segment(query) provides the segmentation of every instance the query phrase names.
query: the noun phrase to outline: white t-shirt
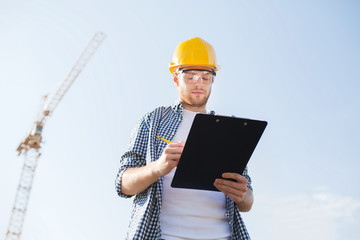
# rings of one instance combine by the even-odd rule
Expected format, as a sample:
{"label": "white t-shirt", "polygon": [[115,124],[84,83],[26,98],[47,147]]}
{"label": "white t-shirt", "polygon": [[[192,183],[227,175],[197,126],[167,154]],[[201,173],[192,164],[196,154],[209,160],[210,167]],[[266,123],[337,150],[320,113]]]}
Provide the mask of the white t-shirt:
{"label": "white t-shirt", "polygon": [[[188,189],[172,188],[170,185],[176,169],[175,167],[168,175],[164,176],[162,198],[162,205],[160,215],[160,221],[162,233],[162,239],[169,240],[192,239],[230,239],[231,232],[230,227],[225,216],[226,208],[226,202],[225,195],[221,192]],[[183,119],[175,136],[172,142],[186,141],[189,132],[196,113],[185,109],[183,111]]]}

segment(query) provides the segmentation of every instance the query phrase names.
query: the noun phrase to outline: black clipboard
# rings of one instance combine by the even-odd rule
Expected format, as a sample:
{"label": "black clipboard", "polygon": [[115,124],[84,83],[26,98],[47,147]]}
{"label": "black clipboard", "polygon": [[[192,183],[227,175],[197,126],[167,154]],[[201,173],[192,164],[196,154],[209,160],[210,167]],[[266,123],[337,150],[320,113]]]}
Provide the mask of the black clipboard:
{"label": "black clipboard", "polygon": [[267,125],[266,121],[224,116],[204,114],[199,113],[195,116],[174,176],[171,185],[172,187],[218,191],[213,184],[216,178],[221,178],[222,173],[229,172],[234,172],[242,174],[251,156]]}

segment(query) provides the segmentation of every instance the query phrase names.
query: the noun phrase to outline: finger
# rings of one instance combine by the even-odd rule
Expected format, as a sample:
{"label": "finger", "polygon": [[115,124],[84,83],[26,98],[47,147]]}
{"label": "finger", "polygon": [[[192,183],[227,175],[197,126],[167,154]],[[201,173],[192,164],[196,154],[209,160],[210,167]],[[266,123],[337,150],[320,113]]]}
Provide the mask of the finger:
{"label": "finger", "polygon": [[179,161],[180,158],[182,154],[182,150],[171,148],[167,148],[169,149],[165,149],[163,154],[162,154],[165,160]]}
{"label": "finger", "polygon": [[183,148],[181,147],[167,147],[164,149],[164,153],[167,154],[181,154],[183,150]]}
{"label": "finger", "polygon": [[[247,184],[243,183],[234,182],[229,180],[220,179],[216,179],[215,182],[217,185],[222,186],[222,187],[227,189],[232,192],[235,191],[239,191],[246,192],[247,190]],[[234,189],[235,190],[230,190],[230,189]]]}
{"label": "finger", "polygon": [[243,198],[243,197],[246,193],[246,191],[240,191],[233,188],[222,185],[218,185],[214,184],[217,189],[233,199],[234,200],[235,198],[239,199]]}
{"label": "finger", "polygon": [[241,195],[241,191],[235,189],[227,186],[215,183],[216,184],[214,184],[216,188],[227,195],[231,195],[229,194],[236,195]]}
{"label": "finger", "polygon": [[244,199],[244,195],[241,196],[230,193],[226,193],[228,194],[224,193],[229,197],[236,203],[237,203],[243,200]]}
{"label": "finger", "polygon": [[172,143],[168,145],[167,144],[166,148],[177,149],[183,149],[184,147],[185,146],[180,143]]}
{"label": "finger", "polygon": [[167,147],[183,147],[184,146],[184,142],[182,141],[178,142],[174,142],[167,145]]}
{"label": "finger", "polygon": [[181,155],[182,154],[170,154],[166,155],[166,159],[165,157],[166,160],[175,161],[179,162]]}
{"label": "finger", "polygon": [[222,176],[224,178],[233,179],[240,183],[244,183],[248,184],[248,179],[237,173],[223,173]]}

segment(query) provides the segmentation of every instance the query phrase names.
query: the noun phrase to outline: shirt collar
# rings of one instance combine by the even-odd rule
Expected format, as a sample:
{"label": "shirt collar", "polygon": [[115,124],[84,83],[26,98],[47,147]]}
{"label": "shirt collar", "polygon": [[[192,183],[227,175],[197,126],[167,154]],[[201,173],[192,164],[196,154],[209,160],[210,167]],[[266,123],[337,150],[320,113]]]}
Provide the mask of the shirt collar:
{"label": "shirt collar", "polygon": [[172,107],[172,108],[174,111],[175,112],[181,114],[182,114],[183,110],[183,106],[181,102],[178,100],[177,100]]}

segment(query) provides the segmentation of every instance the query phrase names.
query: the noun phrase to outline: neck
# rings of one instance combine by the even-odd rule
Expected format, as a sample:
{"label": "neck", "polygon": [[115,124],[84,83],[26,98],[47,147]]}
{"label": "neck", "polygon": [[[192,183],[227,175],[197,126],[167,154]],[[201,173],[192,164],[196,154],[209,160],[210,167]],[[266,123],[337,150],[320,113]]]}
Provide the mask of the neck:
{"label": "neck", "polygon": [[206,105],[198,106],[190,105],[183,102],[182,101],[183,108],[190,111],[197,112],[206,113]]}

